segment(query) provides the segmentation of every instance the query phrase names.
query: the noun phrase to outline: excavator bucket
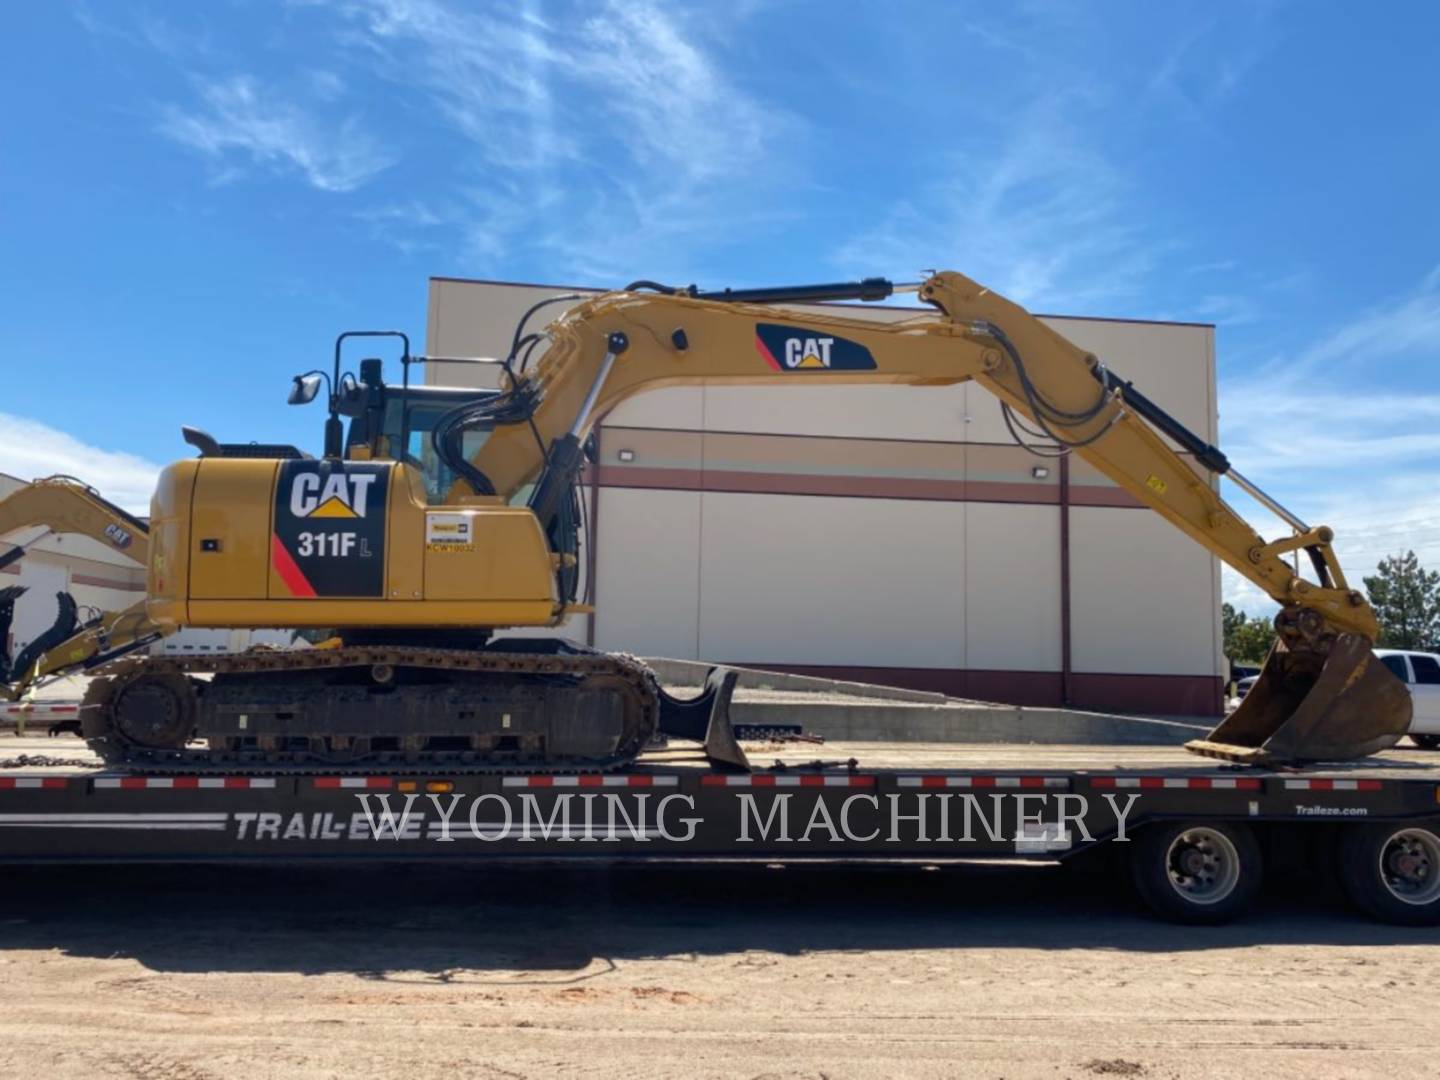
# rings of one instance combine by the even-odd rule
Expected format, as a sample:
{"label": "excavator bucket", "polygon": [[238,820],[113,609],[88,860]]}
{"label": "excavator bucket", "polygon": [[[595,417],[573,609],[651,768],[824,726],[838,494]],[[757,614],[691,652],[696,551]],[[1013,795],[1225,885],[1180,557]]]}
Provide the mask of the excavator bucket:
{"label": "excavator bucket", "polygon": [[1235,711],[1204,739],[1187,743],[1186,748],[1201,755],[1248,764],[1267,764],[1359,758],[1392,746],[1408,731],[1413,709],[1409,689],[1372,654],[1372,641],[1359,634],[1341,632],[1318,648],[1277,640],[1256,682]]}

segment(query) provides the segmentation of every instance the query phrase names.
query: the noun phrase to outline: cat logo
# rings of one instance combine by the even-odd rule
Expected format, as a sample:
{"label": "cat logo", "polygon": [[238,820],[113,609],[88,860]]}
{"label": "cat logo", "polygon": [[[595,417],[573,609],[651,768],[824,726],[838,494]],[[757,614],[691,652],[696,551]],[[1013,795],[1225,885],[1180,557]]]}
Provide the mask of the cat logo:
{"label": "cat logo", "polygon": [[804,338],[790,337],[785,340],[784,355],[784,363],[787,368],[799,368],[830,367],[831,349],[834,343],[834,337]]}
{"label": "cat logo", "polygon": [[333,472],[323,479],[317,472],[298,472],[293,476],[290,497],[290,511],[296,518],[363,518],[366,514],[369,490],[376,477],[374,473],[348,473]]}
{"label": "cat logo", "polygon": [[769,367],[776,372],[794,371],[875,370],[877,365],[869,349],[857,342],[831,335],[824,335],[804,328],[762,323],[756,326],[756,349]]}

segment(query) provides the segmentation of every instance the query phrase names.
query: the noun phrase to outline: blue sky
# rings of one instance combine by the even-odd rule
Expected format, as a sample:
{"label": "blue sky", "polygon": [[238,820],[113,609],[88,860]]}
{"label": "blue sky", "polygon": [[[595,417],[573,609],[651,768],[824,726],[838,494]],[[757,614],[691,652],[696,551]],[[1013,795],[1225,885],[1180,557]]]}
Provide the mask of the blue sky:
{"label": "blue sky", "polygon": [[[955,267],[1040,311],[1216,322],[1224,445],[1238,466],[1308,518],[1337,526],[1341,557],[1357,576],[1388,551],[1411,547],[1440,567],[1440,387],[1440,222],[1435,197],[1440,131],[1434,83],[1440,8],[1399,4],[1383,19],[1341,3],[1228,5],[715,3],[449,3],[444,0],[365,0],[125,4],[63,1],[9,12],[0,119],[0,316],[8,354],[0,469],[27,477],[63,468],[141,506],[155,465],[183,454],[177,426],[191,422],[236,439],[316,441],[317,416],[282,406],[289,374],[323,361],[339,328],[385,325],[422,335],[429,274],[608,284],[640,276],[717,286],[793,282]],[[1254,608],[1256,598],[1232,582],[1226,592]]]}

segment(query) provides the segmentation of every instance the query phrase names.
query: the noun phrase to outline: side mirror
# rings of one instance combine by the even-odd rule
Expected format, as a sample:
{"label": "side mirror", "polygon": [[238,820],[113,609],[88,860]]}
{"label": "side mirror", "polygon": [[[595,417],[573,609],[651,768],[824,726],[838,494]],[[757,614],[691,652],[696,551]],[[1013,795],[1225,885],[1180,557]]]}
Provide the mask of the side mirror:
{"label": "side mirror", "polygon": [[313,372],[308,374],[295,376],[287,399],[288,405],[302,405],[307,404],[314,400],[320,389],[323,375],[317,372]]}

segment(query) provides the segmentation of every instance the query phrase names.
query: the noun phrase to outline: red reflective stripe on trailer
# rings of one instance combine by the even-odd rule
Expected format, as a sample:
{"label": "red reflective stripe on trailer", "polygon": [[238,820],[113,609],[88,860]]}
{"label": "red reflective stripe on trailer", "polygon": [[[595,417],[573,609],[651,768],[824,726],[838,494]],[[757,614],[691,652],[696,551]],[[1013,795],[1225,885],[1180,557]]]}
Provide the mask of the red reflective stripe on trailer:
{"label": "red reflective stripe on trailer", "polygon": [[649,787],[654,785],[654,777],[647,775],[634,775],[622,778],[626,780],[626,786],[635,787]]}
{"label": "red reflective stripe on trailer", "polygon": [[842,787],[873,786],[876,779],[872,776],[855,776],[848,774],[821,774],[809,773],[801,775],[767,774],[754,775],[724,775],[708,774],[701,777],[701,786],[760,787],[768,788],[783,787],[818,787],[833,786]]}
{"label": "red reflective stripe on trailer", "polygon": [[1026,776],[1020,778],[1020,786],[1023,788],[1043,788],[1046,784],[1046,778],[1042,776]]}
{"label": "red reflective stripe on trailer", "polygon": [[550,776],[533,776],[528,778],[528,786],[540,788],[554,787],[554,778]]}
{"label": "red reflective stripe on trailer", "polygon": [[920,786],[927,788],[943,788],[947,786],[947,778],[943,776],[926,776],[921,778]]}
{"label": "red reflective stripe on trailer", "polygon": [[1328,778],[1286,780],[1284,786],[1288,790],[1331,791],[1378,791],[1383,789],[1383,781],[1376,779],[1360,779],[1356,780]]}
{"label": "red reflective stripe on trailer", "polygon": [[[356,788],[391,788],[395,782],[394,778],[378,776],[362,777],[345,777],[323,776],[314,778],[314,786],[319,789]],[[224,787],[242,787],[251,785],[249,778],[225,778]]]}
{"label": "red reflective stripe on trailer", "polygon": [[126,790],[141,789],[147,787],[147,778],[141,777],[125,777],[120,780],[119,788]]}
{"label": "red reflective stripe on trailer", "polygon": [[605,777],[600,775],[582,775],[578,777],[577,786],[584,787],[604,787]]}
{"label": "red reflective stripe on trailer", "polygon": [[196,776],[188,777],[177,777],[173,779],[173,787],[177,789],[198,789],[200,785],[200,778]]}
{"label": "red reflective stripe on trailer", "polygon": [[35,789],[47,789],[52,790],[67,788],[70,779],[66,777],[0,777],[0,790]]}
{"label": "red reflective stripe on trailer", "polygon": [[1207,777],[1203,776],[1185,777],[1135,776],[1092,776],[1090,780],[1091,787],[1109,789],[1114,788],[1216,790],[1260,790],[1262,784],[1260,778]]}
{"label": "red reflective stripe on trailer", "polygon": [[988,776],[975,776],[970,779],[971,786],[988,788],[996,786],[996,778]]}

